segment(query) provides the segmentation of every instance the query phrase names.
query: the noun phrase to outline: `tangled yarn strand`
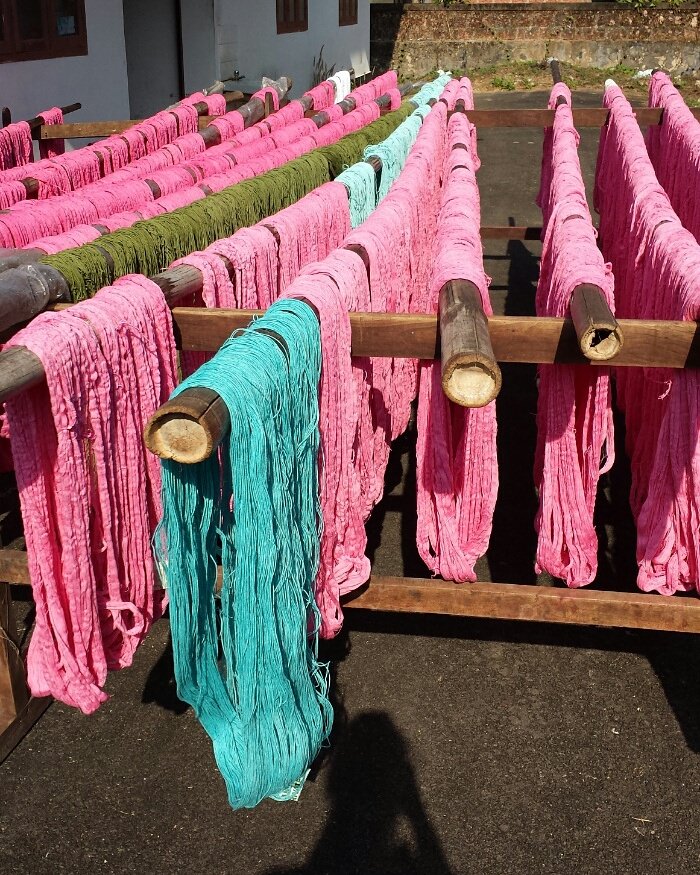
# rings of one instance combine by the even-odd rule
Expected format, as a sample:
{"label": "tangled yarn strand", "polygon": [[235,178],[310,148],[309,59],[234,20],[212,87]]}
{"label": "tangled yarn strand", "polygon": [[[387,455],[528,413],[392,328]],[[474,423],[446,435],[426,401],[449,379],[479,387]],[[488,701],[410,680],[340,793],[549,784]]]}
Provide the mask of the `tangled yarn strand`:
{"label": "tangled yarn strand", "polygon": [[[317,658],[318,612],[313,599],[313,584],[318,566],[318,384],[320,373],[319,324],[310,306],[299,301],[285,300],[274,304],[254,328],[233,336],[216,355],[181,386],[216,386],[229,410],[232,427],[219,455],[191,467],[163,461],[163,522],[155,543],[169,587],[175,668],[179,695],[191,703],[209,736],[233,807],[252,807],[267,796],[279,800],[297,798],[313,760],[330,730],[332,711],[327,695],[327,675]],[[218,634],[214,590],[219,539],[221,544],[222,581],[220,630]],[[223,655],[224,675],[218,667],[219,647]]]}

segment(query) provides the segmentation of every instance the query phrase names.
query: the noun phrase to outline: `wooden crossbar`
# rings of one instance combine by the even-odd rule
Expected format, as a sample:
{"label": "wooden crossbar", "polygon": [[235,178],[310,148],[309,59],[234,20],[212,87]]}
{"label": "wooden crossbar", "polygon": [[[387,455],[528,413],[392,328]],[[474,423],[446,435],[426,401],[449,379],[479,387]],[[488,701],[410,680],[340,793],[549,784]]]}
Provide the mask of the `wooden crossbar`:
{"label": "wooden crossbar", "polygon": [[[144,119],[134,119],[130,120],[121,120],[86,122],[67,123],[59,125],[42,125],[38,135],[41,140],[62,138],[81,139],[107,137],[113,135],[120,134],[134,126],[142,123]],[[199,129],[203,130],[215,120],[216,116],[199,116]]]}
{"label": "wooden crossbar", "polygon": [[[593,589],[578,589],[484,582],[463,584],[437,579],[372,576],[367,586],[343,598],[345,608],[402,613],[409,612],[442,615],[645,629],[700,633],[700,599],[694,596],[663,596],[638,592],[612,592]],[[0,549],[0,578],[14,584],[27,584],[29,580],[26,552]]]}
{"label": "wooden crossbar", "polygon": [[[580,350],[573,322],[565,318],[526,316],[490,316],[487,321],[495,358],[498,362],[549,363],[686,368],[700,368],[700,333],[696,322],[645,320],[618,320],[626,341],[615,358],[609,361],[593,361],[584,357]],[[440,357],[438,316],[422,314],[351,313],[352,353],[359,356],[380,356],[431,359]],[[178,348],[192,351],[217,351],[234,330],[247,327],[252,318],[263,314],[258,310],[209,310],[202,308],[174,307],[173,312]],[[0,380],[0,401],[3,395]]]}
{"label": "wooden crossbar", "polygon": [[[555,110],[543,109],[498,109],[484,110],[466,110],[467,117],[478,128],[509,127],[536,127],[541,128],[553,126]],[[607,123],[609,110],[602,107],[573,108],[574,123],[576,127],[601,127]],[[661,123],[663,112],[662,108],[635,107],[634,112],[640,126],[657,125]],[[696,119],[700,119],[700,108],[690,108]]]}

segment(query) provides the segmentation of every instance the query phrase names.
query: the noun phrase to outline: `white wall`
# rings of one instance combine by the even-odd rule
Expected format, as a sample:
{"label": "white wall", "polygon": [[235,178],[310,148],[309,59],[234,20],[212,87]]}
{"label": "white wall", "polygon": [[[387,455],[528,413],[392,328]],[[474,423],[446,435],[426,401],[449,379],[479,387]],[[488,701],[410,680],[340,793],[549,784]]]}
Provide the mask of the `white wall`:
{"label": "white wall", "polygon": [[294,80],[293,94],[297,96],[312,86],[312,59],[318,55],[322,44],[324,61],[329,66],[334,64],[336,70],[354,68],[356,75],[361,75],[369,71],[369,37],[370,23],[369,0],[358,0],[358,25],[338,27],[339,5],[338,0],[308,0],[308,30],[304,32],[278,35],[276,31],[276,0],[216,0],[216,35],[220,79],[232,78],[236,68],[244,78],[237,87],[247,91],[259,89],[262,76],[276,77],[289,74]]}
{"label": "white wall", "polygon": [[218,77],[218,70],[214,21],[214,0],[181,0],[181,7],[183,42],[183,65],[185,92],[190,93],[209,87]]}
{"label": "white wall", "polygon": [[131,118],[145,118],[178,101],[182,96],[180,92],[179,50],[177,24],[176,0],[123,0],[124,33],[125,37]]}
{"label": "white wall", "polygon": [[0,100],[11,109],[14,121],[32,117],[42,110],[79,101],[83,104],[81,110],[68,116],[66,122],[121,119],[129,118],[129,100],[122,9],[122,0],[85,0],[88,55],[84,56],[0,64]]}

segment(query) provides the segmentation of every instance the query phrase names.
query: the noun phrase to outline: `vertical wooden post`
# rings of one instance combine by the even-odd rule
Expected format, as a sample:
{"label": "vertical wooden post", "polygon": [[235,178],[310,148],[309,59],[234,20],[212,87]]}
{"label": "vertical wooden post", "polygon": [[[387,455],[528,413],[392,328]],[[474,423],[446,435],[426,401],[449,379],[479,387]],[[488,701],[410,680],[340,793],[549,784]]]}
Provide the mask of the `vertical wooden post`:
{"label": "vertical wooden post", "polygon": [[16,625],[10,587],[5,583],[0,583],[0,734],[17,718],[29,701],[29,693],[26,685],[24,665],[18,647]]}

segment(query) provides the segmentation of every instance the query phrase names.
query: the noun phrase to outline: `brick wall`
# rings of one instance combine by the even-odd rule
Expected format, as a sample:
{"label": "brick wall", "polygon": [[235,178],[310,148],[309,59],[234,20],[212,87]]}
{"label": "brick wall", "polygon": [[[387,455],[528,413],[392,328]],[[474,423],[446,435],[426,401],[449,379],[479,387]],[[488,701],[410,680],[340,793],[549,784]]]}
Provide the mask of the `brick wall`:
{"label": "brick wall", "polygon": [[673,72],[700,72],[699,14],[697,3],[680,9],[664,8],[636,10],[610,3],[479,3],[448,8],[415,4],[400,6],[372,5],[371,48],[372,63],[381,67],[395,66],[403,78],[414,78],[441,67],[467,70],[471,67],[508,61],[539,61],[551,56],[584,66],[606,67],[623,64],[641,69],[658,66]]}

